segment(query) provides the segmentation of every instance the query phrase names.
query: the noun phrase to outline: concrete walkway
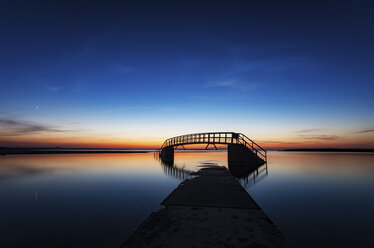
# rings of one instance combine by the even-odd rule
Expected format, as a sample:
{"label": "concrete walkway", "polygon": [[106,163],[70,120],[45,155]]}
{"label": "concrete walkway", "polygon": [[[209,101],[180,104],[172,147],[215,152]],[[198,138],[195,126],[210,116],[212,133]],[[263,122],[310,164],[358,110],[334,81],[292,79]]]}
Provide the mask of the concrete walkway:
{"label": "concrete walkway", "polygon": [[127,238],[121,247],[217,247],[292,247],[271,221],[234,177],[223,167],[214,166],[203,168],[193,174],[195,178],[183,181],[162,203],[165,207],[153,213],[138,227],[136,231]]}

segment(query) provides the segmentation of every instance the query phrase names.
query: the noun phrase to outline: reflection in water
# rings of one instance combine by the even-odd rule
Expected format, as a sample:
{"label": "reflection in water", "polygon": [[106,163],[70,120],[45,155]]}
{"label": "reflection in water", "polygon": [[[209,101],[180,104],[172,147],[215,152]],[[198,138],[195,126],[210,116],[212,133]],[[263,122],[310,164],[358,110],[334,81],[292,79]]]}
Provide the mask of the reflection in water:
{"label": "reflection in water", "polygon": [[[172,166],[161,164],[153,158],[153,154],[76,154],[54,155],[24,155],[0,156],[0,247],[23,247],[28,246],[41,248],[46,247],[117,247],[151,212],[160,207],[160,202],[166,198],[191,171],[197,171],[201,166],[214,165],[227,166],[227,153],[222,151],[198,152],[175,152],[175,161]],[[374,247],[374,237],[371,232],[374,228],[374,153],[312,153],[290,152],[269,152],[268,157],[268,164],[261,167],[238,179],[258,204],[292,243],[297,247]]]}
{"label": "reflection in water", "polygon": [[[265,163],[257,168],[257,169],[251,171],[247,174],[245,174],[241,176],[236,176],[243,187],[247,188],[250,186],[266,177],[268,174],[268,168],[267,163]],[[229,168],[230,173],[233,173],[230,171],[230,167],[232,168],[230,165]]]}
{"label": "reflection in water", "polygon": [[181,180],[183,180],[192,178],[193,177],[189,174],[193,172],[194,171],[187,170],[182,167],[183,168],[181,168],[174,166],[174,163],[167,163],[162,161],[161,159],[157,158],[157,160],[159,160],[161,166],[166,175]]}
{"label": "reflection in water", "polygon": [[25,177],[32,176],[34,176],[46,173],[50,173],[54,171],[54,169],[52,168],[44,168],[32,167],[20,164],[2,164],[0,168],[0,181],[8,180]]}
{"label": "reflection in water", "polygon": [[268,175],[268,168],[267,163],[258,165],[248,164],[239,164],[241,163],[229,164],[221,160],[207,160],[190,162],[185,160],[181,162],[177,159],[177,161],[167,162],[162,160],[159,156],[155,156],[155,159],[159,161],[160,164],[166,175],[182,180],[188,179],[194,177],[189,174],[195,172],[202,167],[211,166],[223,166],[227,167],[229,171],[234,177],[238,179],[241,184],[246,188],[252,185],[263,178]]}
{"label": "reflection in water", "polygon": [[161,201],[179,184],[179,180],[165,176],[159,165],[150,154],[142,154],[79,154],[49,155],[22,155],[0,156],[0,247],[36,247],[40,248],[49,247],[117,247],[127,235],[133,231],[152,211],[158,208]]}
{"label": "reflection in water", "polygon": [[272,172],[262,181],[247,189],[250,194],[282,231],[289,240],[297,247],[374,247],[374,236],[372,235],[374,228],[374,196],[373,192],[374,186],[374,153],[343,153],[293,152],[271,152],[267,163]]}

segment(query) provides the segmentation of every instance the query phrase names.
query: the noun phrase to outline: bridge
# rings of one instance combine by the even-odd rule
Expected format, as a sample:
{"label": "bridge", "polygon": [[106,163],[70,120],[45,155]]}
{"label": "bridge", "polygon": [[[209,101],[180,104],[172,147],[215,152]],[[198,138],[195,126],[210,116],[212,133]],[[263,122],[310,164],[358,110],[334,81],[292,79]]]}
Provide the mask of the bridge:
{"label": "bridge", "polygon": [[224,144],[228,146],[228,164],[241,164],[260,165],[267,162],[267,151],[243,134],[232,132],[210,132],[208,133],[197,133],[178,136],[167,139],[163,144],[157,154],[165,163],[173,163],[174,159],[174,149],[179,146],[184,149],[184,145],[201,144],[207,144],[206,149],[212,146],[217,150],[216,144]]}

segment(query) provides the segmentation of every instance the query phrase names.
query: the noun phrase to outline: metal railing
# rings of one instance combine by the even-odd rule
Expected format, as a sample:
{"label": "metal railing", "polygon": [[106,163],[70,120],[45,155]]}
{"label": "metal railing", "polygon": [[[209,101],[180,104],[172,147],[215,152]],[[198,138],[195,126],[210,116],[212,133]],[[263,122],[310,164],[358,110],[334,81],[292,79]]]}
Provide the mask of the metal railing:
{"label": "metal railing", "polygon": [[173,147],[186,145],[193,144],[241,144],[248,148],[260,158],[267,162],[267,155],[266,150],[253,141],[243,134],[239,133],[229,132],[210,132],[208,133],[197,133],[178,136],[167,139],[160,148],[159,152],[165,147],[171,146]]}

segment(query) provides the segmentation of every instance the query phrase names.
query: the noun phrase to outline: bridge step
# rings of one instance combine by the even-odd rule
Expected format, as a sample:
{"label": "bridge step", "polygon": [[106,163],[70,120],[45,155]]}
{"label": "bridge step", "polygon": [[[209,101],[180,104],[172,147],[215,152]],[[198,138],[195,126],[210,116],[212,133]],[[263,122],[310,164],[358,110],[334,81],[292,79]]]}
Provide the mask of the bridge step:
{"label": "bridge step", "polygon": [[229,144],[228,147],[228,163],[229,165],[242,164],[246,164],[254,168],[261,164],[265,163],[265,161],[257,156],[255,153],[248,148],[240,144]]}

